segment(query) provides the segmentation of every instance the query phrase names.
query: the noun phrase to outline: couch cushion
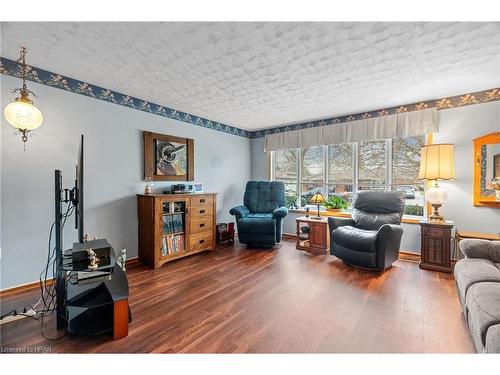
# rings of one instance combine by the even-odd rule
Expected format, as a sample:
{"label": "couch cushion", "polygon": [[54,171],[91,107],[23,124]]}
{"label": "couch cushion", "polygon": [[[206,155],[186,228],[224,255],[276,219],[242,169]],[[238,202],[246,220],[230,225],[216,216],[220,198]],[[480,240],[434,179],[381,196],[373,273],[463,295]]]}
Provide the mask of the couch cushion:
{"label": "couch cushion", "polygon": [[[480,343],[484,348],[486,345],[486,339],[489,328],[500,324],[500,282],[480,282],[469,287],[466,296],[467,306],[469,313],[469,324],[474,327],[474,331],[476,346]],[[490,342],[494,341],[492,336]],[[497,331],[496,330],[491,332],[492,334]],[[483,348],[478,348],[479,350]]]}
{"label": "couch cushion", "polygon": [[485,351],[488,353],[500,353],[500,324],[496,324],[498,325],[492,326],[490,327],[487,332],[486,339],[486,344]]}
{"label": "couch cushion", "polygon": [[468,288],[472,285],[479,282],[488,281],[500,282],[500,270],[491,262],[489,260],[477,258],[466,258],[468,259],[463,259],[457,262],[454,269],[454,273],[460,296],[461,302],[465,306],[466,302],[465,297],[466,297]]}
{"label": "couch cushion", "polygon": [[368,230],[360,229],[355,227],[349,226],[342,226],[335,229],[332,233],[332,241],[337,244],[347,249],[351,249],[362,252],[367,252],[372,253],[376,251],[377,231]]}
{"label": "couch cushion", "polygon": [[276,221],[273,217],[272,213],[252,213],[241,219],[237,223],[239,232],[249,232],[257,234],[261,233],[264,234],[274,234],[275,232]]}
{"label": "couch cushion", "polygon": [[478,239],[464,239],[460,241],[459,246],[461,251],[465,256],[467,258],[480,258],[489,260],[495,263],[500,263],[500,241],[493,241]]}
{"label": "couch cushion", "polygon": [[356,223],[356,227],[368,230],[378,230],[383,224],[400,224],[404,208],[405,200],[404,192],[400,191],[383,192],[379,191],[363,191],[356,194],[353,204],[353,210],[352,217]]}

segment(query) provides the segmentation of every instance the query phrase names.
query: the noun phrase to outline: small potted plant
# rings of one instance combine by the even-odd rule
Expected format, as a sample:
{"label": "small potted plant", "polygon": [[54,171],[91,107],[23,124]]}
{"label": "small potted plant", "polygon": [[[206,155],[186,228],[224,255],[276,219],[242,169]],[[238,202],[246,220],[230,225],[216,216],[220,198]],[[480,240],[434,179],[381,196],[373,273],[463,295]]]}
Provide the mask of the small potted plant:
{"label": "small potted plant", "polygon": [[334,195],[328,198],[324,204],[325,207],[327,211],[332,212],[338,212],[340,211],[348,208],[348,203],[343,197]]}

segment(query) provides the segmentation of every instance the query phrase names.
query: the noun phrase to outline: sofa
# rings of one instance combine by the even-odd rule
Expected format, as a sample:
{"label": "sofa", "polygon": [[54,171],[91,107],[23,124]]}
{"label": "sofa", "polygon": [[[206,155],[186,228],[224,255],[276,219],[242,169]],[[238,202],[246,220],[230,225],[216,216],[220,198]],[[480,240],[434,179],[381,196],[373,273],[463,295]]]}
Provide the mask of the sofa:
{"label": "sofa", "polygon": [[287,215],[288,210],[285,206],[285,190],[283,182],[277,181],[247,181],[243,202],[245,204],[234,207],[230,210],[230,214],[235,216],[237,226],[239,242],[246,244],[267,247],[271,247],[280,242],[282,237],[283,227],[283,218]]}
{"label": "sofa", "polygon": [[401,223],[405,202],[405,193],[401,191],[382,192],[378,191],[361,191],[354,197],[352,218],[329,217],[330,243],[330,254],[342,259],[346,264],[378,271],[382,271],[392,266],[392,263],[398,259],[400,245],[403,231]]}
{"label": "sofa", "polygon": [[460,248],[465,257],[457,262],[454,269],[454,274],[462,309],[477,351],[481,353],[500,353],[500,241],[493,241],[474,239],[465,239],[460,242]]}

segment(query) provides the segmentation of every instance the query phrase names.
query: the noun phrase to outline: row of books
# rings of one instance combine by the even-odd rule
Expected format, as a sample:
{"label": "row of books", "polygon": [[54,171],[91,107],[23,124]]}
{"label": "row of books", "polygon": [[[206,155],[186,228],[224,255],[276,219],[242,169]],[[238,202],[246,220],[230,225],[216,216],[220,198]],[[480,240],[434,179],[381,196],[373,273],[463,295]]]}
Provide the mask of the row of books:
{"label": "row of books", "polygon": [[165,256],[172,255],[176,255],[181,253],[184,252],[184,236],[182,235],[176,235],[172,236],[167,236],[163,237],[162,244],[162,255]]}
{"label": "row of books", "polygon": [[183,232],[184,230],[184,223],[183,214],[179,213],[180,214],[167,215],[163,215],[163,233],[165,234],[169,234]]}
{"label": "row of books", "polygon": [[184,202],[164,202],[163,205],[163,213],[166,214],[170,214],[184,211]]}

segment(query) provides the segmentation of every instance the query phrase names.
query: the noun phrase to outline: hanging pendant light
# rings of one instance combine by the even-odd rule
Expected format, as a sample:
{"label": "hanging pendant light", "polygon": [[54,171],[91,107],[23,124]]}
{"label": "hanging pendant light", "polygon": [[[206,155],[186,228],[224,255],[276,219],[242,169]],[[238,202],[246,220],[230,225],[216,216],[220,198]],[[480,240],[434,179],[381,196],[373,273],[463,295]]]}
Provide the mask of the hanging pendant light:
{"label": "hanging pendant light", "polygon": [[13,92],[19,91],[19,96],[11,103],[6,106],[4,111],[4,115],[8,123],[18,130],[22,136],[22,140],[25,148],[29,132],[39,127],[43,121],[43,116],[39,109],[34,106],[29,94],[35,94],[26,88],[26,55],[27,49],[22,46],[20,53],[20,57],[16,62],[21,63],[22,71],[22,79],[23,83],[22,88],[13,90]]}

